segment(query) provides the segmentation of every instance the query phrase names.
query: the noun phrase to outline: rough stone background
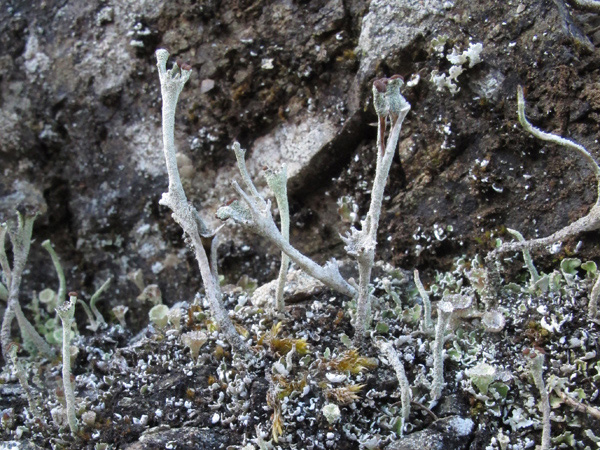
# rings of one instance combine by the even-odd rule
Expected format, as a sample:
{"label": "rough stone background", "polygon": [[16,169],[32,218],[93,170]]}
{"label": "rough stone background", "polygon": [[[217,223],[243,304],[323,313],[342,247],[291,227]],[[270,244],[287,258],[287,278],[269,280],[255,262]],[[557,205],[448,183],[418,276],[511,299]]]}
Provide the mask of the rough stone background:
{"label": "rough stone background", "polygon": [[[526,237],[545,236],[586,213],[596,196],[595,179],[581,158],[555,146],[537,142],[520,130],[516,118],[516,85],[525,85],[529,117],[541,128],[562,133],[586,145],[596,155],[600,104],[598,15],[568,9],[560,0],[469,1],[463,0],[197,1],[5,1],[0,2],[0,205],[5,218],[22,191],[42,192],[49,211],[36,222],[30,264],[22,297],[57,283],[50,259],[38,244],[49,237],[66,266],[68,289],[80,291],[86,299],[109,275],[116,279],[102,308],[126,304],[143,325],[147,307],[133,300],[139,291],[127,278],[129,271],[142,269],[146,283],[158,283],[167,304],[192,297],[201,287],[197,265],[184,245],[179,229],[158,201],[167,184],[160,137],[160,95],[153,50],[166,47],[176,60],[189,61],[194,72],[180,99],[176,136],[187,194],[211,222],[217,207],[234,195],[228,182],[237,175],[230,145],[235,138],[248,150],[249,166],[261,186],[260,167],[285,162],[289,165],[293,243],[318,260],[344,255],[339,235],[350,225],[339,220],[337,199],[349,195],[362,215],[366,212],[374,169],[375,116],[370,105],[370,80],[379,75],[420,76],[418,85],[403,90],[412,107],[403,129],[399,154],[391,170],[380,231],[379,258],[404,268],[419,267],[428,277],[437,269],[448,269],[455,257],[486,252],[506,226],[520,230]],[[265,243],[228,225],[221,234],[221,266],[227,282],[234,283],[244,273],[264,282],[276,275],[279,255]],[[459,93],[439,92],[429,79],[433,70],[447,72],[450,64],[443,55],[467,48],[470,42],[483,44],[482,62],[459,76]],[[535,257],[543,265],[575,251],[579,238],[581,259],[598,256],[598,233],[590,233],[567,242],[559,254]]]}

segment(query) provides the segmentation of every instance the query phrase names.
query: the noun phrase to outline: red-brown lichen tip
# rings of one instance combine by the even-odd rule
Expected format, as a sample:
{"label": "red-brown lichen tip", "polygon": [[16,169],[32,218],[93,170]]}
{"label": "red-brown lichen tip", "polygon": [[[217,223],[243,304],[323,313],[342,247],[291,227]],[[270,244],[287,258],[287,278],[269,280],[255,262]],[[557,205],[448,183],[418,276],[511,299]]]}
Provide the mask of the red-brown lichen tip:
{"label": "red-brown lichen tip", "polygon": [[377,89],[377,91],[381,93],[385,93],[387,90],[387,79],[383,78],[384,79],[378,79],[373,82],[373,86]]}
{"label": "red-brown lichen tip", "polygon": [[184,62],[180,60],[177,60],[176,63],[179,68],[179,69],[188,71],[192,69],[192,67],[190,63],[188,62]]}
{"label": "red-brown lichen tip", "polygon": [[531,349],[529,348],[524,348],[522,352],[524,356],[530,355],[529,354],[531,351]]}
{"label": "red-brown lichen tip", "polygon": [[390,80],[400,79],[403,83],[404,81],[404,77],[398,74],[397,74],[390,76]]}
{"label": "red-brown lichen tip", "polygon": [[78,296],[77,292],[73,291],[72,291],[68,293],[69,297],[76,297]]}
{"label": "red-brown lichen tip", "polygon": [[14,341],[12,341],[8,344],[7,349],[9,353],[14,349],[15,349],[15,347],[17,352],[20,348],[20,345],[16,342]]}
{"label": "red-brown lichen tip", "polygon": [[234,199],[229,199],[225,204],[224,206],[229,206],[236,200]]}

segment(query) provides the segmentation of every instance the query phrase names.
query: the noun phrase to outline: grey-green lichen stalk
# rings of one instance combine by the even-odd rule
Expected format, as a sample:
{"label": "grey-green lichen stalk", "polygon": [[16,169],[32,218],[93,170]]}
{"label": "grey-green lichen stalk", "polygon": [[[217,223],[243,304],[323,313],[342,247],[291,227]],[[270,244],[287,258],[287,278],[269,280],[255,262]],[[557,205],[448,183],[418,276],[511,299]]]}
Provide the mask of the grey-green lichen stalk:
{"label": "grey-green lichen stalk", "polygon": [[[289,206],[287,192],[287,169],[284,164],[280,170],[273,170],[267,169],[265,172],[265,178],[270,188],[274,193],[280,215],[280,230],[283,238],[289,243],[290,227]],[[282,252],[281,257],[281,261],[276,292],[276,310],[280,312],[284,312],[284,289],[290,260],[288,255]]]}
{"label": "grey-green lichen stalk", "polygon": [[66,282],[65,278],[64,271],[61,264],[60,259],[57,254],[52,245],[50,240],[45,240],[41,245],[49,254],[51,258],[57,274],[59,281],[59,287],[57,295],[58,301],[58,305],[62,304],[66,299]]}
{"label": "grey-green lichen stalk", "polygon": [[192,246],[198,263],[212,313],[221,330],[233,348],[239,351],[245,350],[246,346],[243,340],[235,328],[222,302],[222,296],[215,273],[202,242],[201,236],[208,238],[214,236],[202,221],[199,214],[188,201],[182,185],[177,165],[174,134],[175,111],[179,96],[191,73],[191,68],[184,64],[180,67],[176,65],[168,71],[166,67],[169,54],[166,50],[160,49],[156,51],[157,64],[161,86],[162,101],[162,118],[163,146],[169,181],[168,191],[161,196],[160,204],[169,207],[172,211],[172,217],[182,228],[186,237]]}
{"label": "grey-green lichen stalk", "polygon": [[[289,246],[289,230],[290,226],[289,213],[289,207],[287,195],[287,174],[286,167],[284,164],[280,170],[265,169],[265,178],[268,185],[274,194],[280,213],[281,226],[280,227],[280,236],[283,242]],[[239,171],[249,196],[253,201],[258,209],[266,213],[267,209],[270,211],[270,204],[261,196],[253,182],[248,172],[245,159],[245,150],[240,146],[239,142],[233,142],[233,148],[236,158]],[[283,312],[284,308],[283,289],[284,289],[290,258],[285,251],[282,250],[282,257],[276,292],[275,303],[275,309],[279,312]],[[252,214],[248,214],[243,205],[238,202],[233,202],[230,207],[221,208],[217,214],[217,216],[223,219],[230,218],[236,219],[236,213],[241,216],[241,223],[245,220],[252,221]]]}
{"label": "grey-green lichen stalk", "polygon": [[[410,105],[400,93],[400,89],[404,83],[401,77],[394,76],[389,79],[375,81],[373,85],[374,104],[379,118],[378,129],[378,139],[376,155],[376,172],[373,184],[369,209],[365,219],[361,223],[361,229],[351,228],[347,235],[342,237],[347,253],[357,259],[359,273],[359,283],[355,329],[355,338],[357,342],[363,339],[367,329],[370,306],[370,299],[369,286],[377,241],[377,234],[385,186],[394,155],[396,150],[403,121],[410,110]],[[388,137],[387,144],[383,146],[383,137],[385,130],[385,123],[389,115],[392,127]]]}
{"label": "grey-green lichen stalk", "polygon": [[431,303],[429,295],[425,289],[420,279],[419,271],[416,268],[414,271],[414,281],[417,288],[422,299],[423,303],[423,317],[422,328],[424,332],[429,332],[433,329],[433,325],[431,317]]}
{"label": "grey-green lichen stalk", "polygon": [[71,380],[71,354],[70,349],[71,329],[74,318],[75,305],[77,301],[77,296],[73,293],[69,293],[69,300],[58,306],[56,311],[62,322],[62,358],[63,362],[62,369],[62,375],[66,406],[68,423],[72,434],[75,435],[78,430],[78,425],[75,410],[75,398],[74,389]]}
{"label": "grey-green lichen stalk", "polygon": [[394,370],[399,383],[401,398],[402,425],[401,429],[403,432],[409,418],[412,398],[412,393],[408,379],[405,370],[404,365],[400,359],[398,354],[390,342],[380,341],[375,341],[375,343],[379,349],[384,355]]}
{"label": "grey-green lichen stalk", "polygon": [[234,180],[232,184],[241,199],[221,207],[217,212],[217,217],[222,220],[232,219],[236,223],[253,232],[268,239],[280,250],[289,256],[292,261],[308,274],[322,282],[330,288],[350,297],[354,297],[357,290],[341,276],[336,260],[331,260],[324,265],[320,265],[303,254],[290,244],[289,240],[278,230],[271,213],[271,204],[269,200],[264,200],[258,193],[247,173],[244,158],[245,153],[236,141],[233,146],[238,162],[238,167],[248,193]]}
{"label": "grey-green lichen stalk", "polygon": [[589,164],[596,177],[597,183],[597,200],[590,210],[587,215],[573,222],[549,236],[542,238],[505,243],[488,255],[488,258],[496,258],[499,254],[514,251],[530,250],[552,244],[566,239],[581,232],[591,231],[600,228],[600,167],[597,162],[587,149],[581,145],[568,139],[541,130],[535,127],[530,123],[525,115],[525,103],[523,89],[520,85],[517,92],[518,108],[519,120],[524,129],[535,137],[542,140],[554,143],[575,150],[580,153]]}
{"label": "grey-green lichen stalk", "polygon": [[[19,294],[22,277],[30,249],[33,224],[37,214],[23,214],[17,212],[17,224],[10,230],[8,224],[1,224],[0,229],[0,262],[4,276],[4,281],[8,287],[8,295],[7,306],[4,314],[0,336],[2,351],[5,360],[9,360],[8,349],[11,342],[11,328],[12,322],[15,316],[24,339],[32,343],[43,355],[52,356],[54,351],[35,329],[23,314],[19,301]],[[13,254],[13,264],[11,269],[5,249],[5,235],[9,233]]]}
{"label": "grey-green lichen stalk", "polygon": [[538,349],[529,351],[527,348],[526,357],[530,357],[530,370],[532,377],[541,397],[542,421],[542,433],[541,450],[550,450],[551,446],[551,427],[550,418],[551,410],[548,391],[545,385],[543,377],[543,372],[544,354]]}
{"label": "grey-green lichen stalk", "polygon": [[437,308],[438,315],[435,333],[435,339],[433,345],[433,355],[434,361],[433,374],[433,378],[431,390],[431,405],[435,405],[441,396],[444,385],[444,378],[443,374],[444,366],[444,355],[443,348],[445,337],[445,333],[449,323],[451,315],[454,310],[454,307],[451,302],[443,300],[438,303]]}

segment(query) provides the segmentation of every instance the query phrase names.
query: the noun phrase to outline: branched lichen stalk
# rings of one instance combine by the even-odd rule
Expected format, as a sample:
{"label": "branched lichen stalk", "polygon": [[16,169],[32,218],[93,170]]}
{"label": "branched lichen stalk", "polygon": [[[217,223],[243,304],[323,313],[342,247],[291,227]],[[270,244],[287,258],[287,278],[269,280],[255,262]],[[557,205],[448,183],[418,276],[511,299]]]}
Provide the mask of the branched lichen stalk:
{"label": "branched lichen stalk", "polygon": [[96,319],[99,324],[105,324],[106,322],[103,316],[97,308],[96,304],[100,296],[111,284],[112,278],[108,278],[92,296],[90,300],[90,308]]}
{"label": "branched lichen stalk", "polygon": [[[400,88],[403,83],[400,78],[392,77],[386,84],[383,92],[374,84],[374,100],[377,114],[381,118],[383,114],[390,114],[392,126],[384,152],[382,153],[381,142],[376,143],[380,150],[376,152],[377,157],[375,178],[374,178],[370,204],[365,220],[361,222],[361,230],[351,229],[350,233],[343,239],[346,244],[346,251],[357,259],[359,274],[359,283],[355,329],[355,340],[358,342],[363,339],[367,329],[370,306],[370,297],[369,286],[377,241],[377,234],[385,186],[397,147],[403,121],[410,109],[410,104],[400,95]],[[379,120],[378,136],[383,136],[382,126],[386,123]],[[379,108],[380,104],[385,105],[383,113]]]}
{"label": "branched lichen stalk", "polygon": [[519,120],[524,129],[537,138],[546,141],[558,144],[565,147],[575,150],[580,153],[589,164],[596,177],[597,183],[597,198],[595,203],[590,210],[587,215],[570,224],[549,236],[542,238],[527,240],[520,242],[508,242],[503,244],[498,248],[491,252],[489,256],[493,258],[507,252],[529,250],[550,245],[556,242],[562,241],[574,235],[584,232],[595,230],[600,228],[600,167],[595,159],[583,146],[565,138],[549,133],[543,131],[533,126],[528,120],[525,115],[525,101],[522,87],[520,85],[517,92]]}
{"label": "branched lichen stalk", "polygon": [[270,210],[270,202],[266,201],[266,206],[263,208],[237,184],[234,180],[232,184],[244,203],[237,201],[229,205],[221,207],[217,212],[217,217],[223,220],[232,219],[241,226],[269,240],[280,250],[288,255],[290,259],[309,275],[317,279],[332,289],[351,297],[355,297],[356,289],[347,282],[341,275],[334,259],[322,266],[301,253],[286,240],[278,229],[272,217]]}
{"label": "branched lichen stalk", "polygon": [[87,316],[90,323],[87,327],[89,330],[93,331],[97,331],[100,325],[97,321],[89,306],[81,299],[77,299],[77,304],[79,304],[84,310]]}
{"label": "branched lichen stalk", "polygon": [[63,362],[62,367],[62,373],[63,385],[65,397],[68,423],[71,433],[74,437],[78,430],[78,426],[75,409],[76,409],[74,389],[71,380],[71,355],[70,348],[71,330],[74,318],[75,305],[77,300],[76,296],[71,294],[69,300],[56,308],[56,311],[62,322],[62,358]]}
{"label": "branched lichen stalk", "polygon": [[264,198],[260,194],[254,184],[248,172],[245,159],[245,154],[246,152],[237,141],[233,143],[233,149],[235,154],[239,172],[242,178],[243,182],[251,196],[264,208],[266,205]]}
{"label": "branched lichen stalk", "polygon": [[194,250],[195,257],[198,262],[206,293],[213,316],[232,347],[239,351],[246,350],[246,345],[232,323],[223,304],[220,289],[211,267],[206,250],[203,245],[201,235],[206,233],[206,228],[199,215],[188,201],[182,185],[177,165],[174,137],[174,129],[176,105],[180,94],[191,73],[191,69],[184,66],[180,68],[176,65],[168,71],[166,65],[169,55],[167,51],[160,49],[156,51],[157,65],[161,84],[162,104],[162,115],[163,147],[169,181],[168,192],[164,193],[159,203],[172,209],[172,217],[182,228]]}
{"label": "branched lichen stalk", "polygon": [[2,346],[2,352],[6,362],[8,359],[8,348],[11,342],[10,336],[11,332],[12,321],[16,317],[22,334],[24,339],[34,344],[37,349],[46,356],[51,356],[55,353],[45,340],[40,336],[31,323],[27,320],[22,311],[18,300],[23,271],[24,271],[30,248],[33,225],[36,216],[24,216],[20,213],[17,213],[17,224],[14,230],[9,230],[9,234],[13,251],[13,265],[11,270],[10,283],[8,287],[9,295],[0,333],[0,338]]}
{"label": "branched lichen stalk", "polygon": [[50,240],[46,240],[42,243],[42,247],[49,253],[55,268],[59,281],[59,287],[57,295],[58,301],[57,305],[61,305],[66,299],[66,282],[64,272],[59,257],[52,246]]}
{"label": "branched lichen stalk", "polygon": [[[267,183],[273,192],[277,202],[280,213],[281,225],[280,234],[282,239],[289,244],[289,229],[290,225],[289,214],[289,207],[287,195],[287,174],[285,165],[279,170],[266,169],[265,176]],[[238,169],[247,191],[240,188],[244,193],[251,200],[252,204],[251,208],[256,209],[262,215],[266,215],[270,205],[262,196],[258,191],[248,172],[245,157],[246,152],[240,145],[237,141],[233,143],[233,148],[236,158]],[[280,312],[284,312],[284,302],[283,295],[290,258],[283,250],[276,291],[275,304],[275,309]]]}

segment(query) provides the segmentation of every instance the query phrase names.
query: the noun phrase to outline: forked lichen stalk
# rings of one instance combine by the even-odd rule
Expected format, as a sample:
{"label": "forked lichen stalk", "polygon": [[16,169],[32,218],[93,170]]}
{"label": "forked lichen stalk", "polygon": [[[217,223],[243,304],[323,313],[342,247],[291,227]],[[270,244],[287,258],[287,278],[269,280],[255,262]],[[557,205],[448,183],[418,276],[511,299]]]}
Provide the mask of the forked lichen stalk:
{"label": "forked lichen stalk", "polygon": [[162,104],[162,117],[163,147],[169,181],[168,191],[162,195],[160,203],[171,209],[173,219],[181,226],[188,241],[194,249],[194,253],[199,266],[206,293],[213,316],[232,347],[239,351],[245,350],[246,346],[243,340],[235,328],[222,302],[222,295],[213,269],[202,241],[202,236],[214,236],[214,233],[210,233],[198,213],[188,201],[182,185],[177,165],[174,131],[175,113],[179,96],[191,73],[191,69],[176,65],[168,71],[166,67],[169,54],[166,50],[160,49],[156,51],[157,64],[161,86]]}

